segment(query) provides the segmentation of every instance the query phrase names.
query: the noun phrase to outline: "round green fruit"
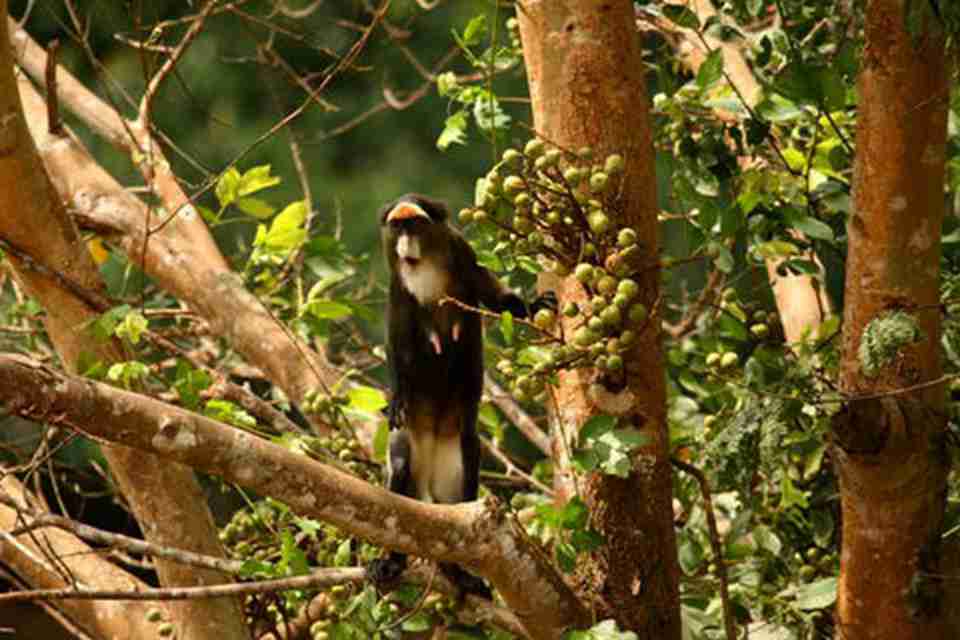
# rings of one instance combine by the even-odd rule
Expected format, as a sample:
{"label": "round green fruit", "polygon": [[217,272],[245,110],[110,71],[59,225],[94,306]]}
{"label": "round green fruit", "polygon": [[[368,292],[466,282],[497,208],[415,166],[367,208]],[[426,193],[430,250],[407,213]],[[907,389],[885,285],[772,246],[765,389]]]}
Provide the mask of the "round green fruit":
{"label": "round green fruit", "polygon": [[638,239],[636,231],[631,228],[624,228],[619,231],[617,238],[618,247],[625,248],[636,244]]}
{"label": "round green fruit", "polygon": [[524,154],[529,158],[536,158],[541,156],[545,151],[545,144],[542,140],[535,138],[527,142],[524,148]]}
{"label": "round green fruit", "polygon": [[623,171],[625,163],[623,157],[618,154],[611,154],[606,159],[604,167],[607,174],[614,175],[618,174]]}
{"label": "round green fruit", "polygon": [[534,324],[542,330],[550,330],[554,325],[556,320],[556,316],[555,312],[549,309],[541,309],[534,315]]}
{"label": "round green fruit", "polygon": [[594,272],[594,266],[588,263],[581,263],[576,266],[574,271],[575,277],[580,283],[586,284],[592,281]]}

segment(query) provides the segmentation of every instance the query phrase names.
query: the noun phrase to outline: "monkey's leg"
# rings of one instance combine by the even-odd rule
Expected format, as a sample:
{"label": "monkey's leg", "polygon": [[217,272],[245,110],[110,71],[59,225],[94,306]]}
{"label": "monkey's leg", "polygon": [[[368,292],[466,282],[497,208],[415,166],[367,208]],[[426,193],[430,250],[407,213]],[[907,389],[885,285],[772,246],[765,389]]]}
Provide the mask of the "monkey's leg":
{"label": "monkey's leg", "polygon": [[[415,484],[412,477],[410,437],[406,430],[400,429],[391,432],[389,441],[388,464],[388,487],[390,491],[410,497],[415,497]],[[366,573],[369,580],[379,589],[383,590],[398,578],[407,567],[407,556],[398,552],[391,552],[388,557],[374,560],[368,565]]]}
{"label": "monkey's leg", "polygon": [[[458,479],[460,482],[459,495],[450,502],[463,502],[477,500],[479,485],[480,444],[476,429],[476,409],[468,403],[460,428],[459,438],[455,445],[458,449],[461,457],[462,471]],[[483,580],[455,564],[441,563],[440,568],[459,589],[461,597],[471,593],[492,600],[492,593]]]}

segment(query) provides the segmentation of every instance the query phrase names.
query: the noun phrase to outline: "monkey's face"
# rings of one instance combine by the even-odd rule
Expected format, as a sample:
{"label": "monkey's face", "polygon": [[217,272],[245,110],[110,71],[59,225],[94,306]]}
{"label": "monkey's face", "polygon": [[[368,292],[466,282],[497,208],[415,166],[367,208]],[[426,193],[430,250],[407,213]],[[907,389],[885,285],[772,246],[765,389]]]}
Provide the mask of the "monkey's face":
{"label": "monkey's face", "polygon": [[385,207],[382,213],[381,225],[384,253],[392,272],[398,275],[403,286],[423,304],[434,301],[444,294],[450,279],[449,269],[450,241],[451,230],[446,223],[446,209],[442,204],[419,195],[411,194],[403,197]]}

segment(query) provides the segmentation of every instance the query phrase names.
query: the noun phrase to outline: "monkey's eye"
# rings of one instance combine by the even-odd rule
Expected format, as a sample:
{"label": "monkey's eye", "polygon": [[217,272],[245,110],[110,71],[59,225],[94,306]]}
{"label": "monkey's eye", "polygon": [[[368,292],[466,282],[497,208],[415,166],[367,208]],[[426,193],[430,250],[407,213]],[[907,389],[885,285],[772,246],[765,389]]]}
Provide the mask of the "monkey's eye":
{"label": "monkey's eye", "polygon": [[391,228],[398,232],[412,232],[424,228],[428,223],[428,221],[422,218],[407,218],[394,220],[389,222]]}

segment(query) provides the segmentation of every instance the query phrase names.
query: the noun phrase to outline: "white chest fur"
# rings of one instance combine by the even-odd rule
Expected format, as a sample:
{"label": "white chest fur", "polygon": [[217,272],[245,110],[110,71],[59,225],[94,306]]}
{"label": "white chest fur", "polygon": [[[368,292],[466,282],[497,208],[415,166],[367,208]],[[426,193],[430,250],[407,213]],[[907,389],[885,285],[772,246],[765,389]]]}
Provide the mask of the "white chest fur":
{"label": "white chest fur", "polygon": [[401,259],[399,266],[399,274],[401,283],[406,290],[422,305],[432,304],[436,302],[447,293],[449,285],[449,274],[440,269],[433,261],[423,260],[411,265]]}

